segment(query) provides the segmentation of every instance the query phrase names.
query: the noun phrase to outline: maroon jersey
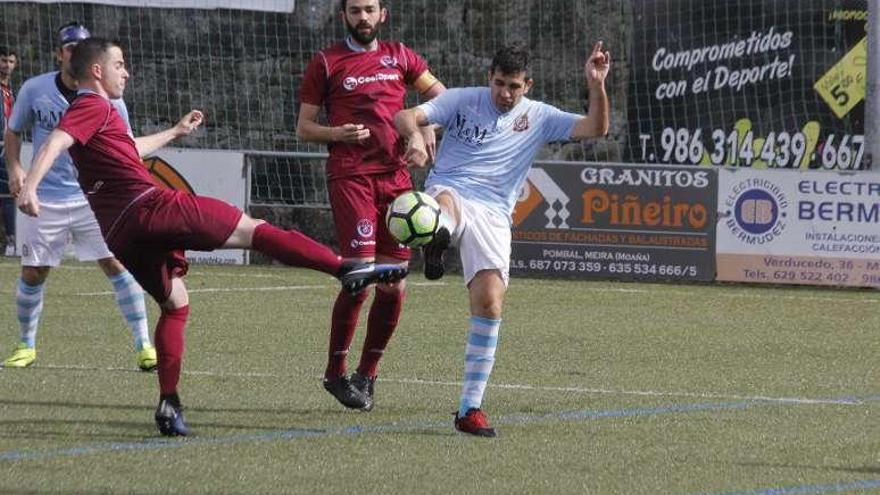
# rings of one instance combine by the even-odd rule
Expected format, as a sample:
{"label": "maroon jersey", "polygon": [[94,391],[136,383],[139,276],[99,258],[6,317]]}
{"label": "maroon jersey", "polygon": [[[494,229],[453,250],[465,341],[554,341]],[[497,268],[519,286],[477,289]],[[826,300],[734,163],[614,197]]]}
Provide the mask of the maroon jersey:
{"label": "maroon jersey", "polygon": [[76,98],[61,119],[57,127],[72,136],[76,143],[68,150],[78,170],[78,180],[92,208],[101,227],[103,236],[107,238],[111,227],[121,214],[134,202],[155,186],[153,179],[142,163],[135,144],[126,124],[109,100],[94,93],[83,93]]}
{"label": "maroon jersey", "polygon": [[377,51],[353,51],[344,41],[317,53],[306,69],[300,96],[301,102],[325,107],[331,126],[340,126],[347,123],[364,124],[370,131],[370,138],[362,144],[332,143],[328,145],[330,156],[327,165],[328,179],[348,176],[385,173],[407,166],[404,158],[405,144],[398,134],[393,123],[393,116],[404,107],[407,85],[412,85],[428,68],[427,63],[416,53],[401,43],[379,41]]}

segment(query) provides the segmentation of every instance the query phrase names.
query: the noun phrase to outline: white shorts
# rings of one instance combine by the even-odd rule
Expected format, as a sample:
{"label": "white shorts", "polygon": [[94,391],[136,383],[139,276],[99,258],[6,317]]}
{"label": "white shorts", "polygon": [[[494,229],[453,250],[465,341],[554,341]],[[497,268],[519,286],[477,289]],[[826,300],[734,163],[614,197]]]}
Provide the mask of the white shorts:
{"label": "white shorts", "polygon": [[452,235],[451,243],[459,249],[466,286],[480,270],[498,270],[502,277],[504,284],[508,286],[512,236],[510,219],[491,210],[483,204],[462,198],[454,189],[436,184],[427,189],[426,193],[434,197],[443,192],[449,193],[453,200],[459,221]]}
{"label": "white shorts", "polygon": [[22,215],[18,228],[18,236],[21,241],[21,266],[43,266],[56,267],[60,265],[68,244],[72,245],[77,258],[81,261],[93,261],[113,256],[103,238],[96,218],[87,201],[69,202],[40,202],[40,217]]}

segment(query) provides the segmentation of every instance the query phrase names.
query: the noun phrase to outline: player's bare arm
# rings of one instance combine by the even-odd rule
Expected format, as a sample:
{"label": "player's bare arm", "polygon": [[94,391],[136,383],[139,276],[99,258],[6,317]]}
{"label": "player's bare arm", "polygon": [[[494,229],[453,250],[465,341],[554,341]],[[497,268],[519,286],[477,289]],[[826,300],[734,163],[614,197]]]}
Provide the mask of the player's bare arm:
{"label": "player's bare arm", "polygon": [[73,137],[65,131],[56,128],[50,134],[34,160],[17,197],[17,206],[23,213],[35,217],[39,215],[40,205],[37,195],[37,187],[60,154],[70,148],[75,142]]}
{"label": "player's bare arm", "polygon": [[151,135],[135,138],[135,142],[139,156],[143,157],[163,147],[177,138],[192,134],[204,121],[204,114],[199,110],[192,110],[178,121],[174,126],[170,128]]}
{"label": "player's bare arm", "polygon": [[305,142],[324,143],[338,142],[351,143],[361,143],[370,137],[370,130],[361,124],[347,123],[340,126],[325,126],[317,122],[321,107],[303,102],[299,110],[296,132],[297,137]]}
{"label": "player's bare arm", "polygon": [[611,53],[603,49],[603,41],[598,41],[594,46],[584,66],[584,73],[589,94],[588,114],[576,124],[571,137],[576,140],[603,136],[607,134],[609,126],[609,104],[605,86],[605,81],[609,72],[611,61]]}
{"label": "player's bare arm", "polygon": [[[430,100],[446,91],[446,87],[427,70],[415,82],[414,87],[426,100]],[[420,128],[428,156],[427,162],[432,163],[436,155],[436,126],[432,125],[427,125]]]}
{"label": "player's bare arm", "polygon": [[20,161],[21,139],[21,135],[7,128],[4,133],[4,148],[8,178],[8,185],[10,193],[13,198],[17,197],[21,189],[25,176],[25,172]]}
{"label": "player's bare arm", "polygon": [[428,153],[426,149],[425,142],[420,128],[428,124],[427,116],[422,111],[417,108],[412,108],[407,110],[403,110],[397,113],[394,118],[395,126],[399,134],[407,140],[407,148],[405,154],[405,159],[409,167],[417,167],[421,168],[426,165],[428,158]]}

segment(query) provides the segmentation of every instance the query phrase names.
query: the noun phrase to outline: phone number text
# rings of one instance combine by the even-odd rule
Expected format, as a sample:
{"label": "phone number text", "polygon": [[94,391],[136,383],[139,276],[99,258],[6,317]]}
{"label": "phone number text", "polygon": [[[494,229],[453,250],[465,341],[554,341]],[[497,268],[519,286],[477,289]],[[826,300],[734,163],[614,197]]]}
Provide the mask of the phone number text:
{"label": "phone number text", "polygon": [[651,276],[662,277],[696,277],[698,273],[697,267],[693,265],[661,264],[628,262],[611,262],[529,259],[511,259],[510,269],[515,270],[548,271],[557,272],[588,273],[592,274],[615,275]]}
{"label": "phone number text", "polygon": [[830,134],[820,143],[809,140],[803,132],[771,132],[765,136],[757,136],[753,130],[744,131],[736,129],[729,131],[715,129],[707,134],[700,128],[694,129],[666,127],[662,130],[659,141],[659,150],[653,153],[654,137],[649,134],[640,134],[642,161],[682,164],[710,164],[718,166],[737,166],[750,167],[759,163],[769,168],[821,168],[831,170],[854,170],[862,168],[862,157],[864,153],[864,135],[840,135]]}

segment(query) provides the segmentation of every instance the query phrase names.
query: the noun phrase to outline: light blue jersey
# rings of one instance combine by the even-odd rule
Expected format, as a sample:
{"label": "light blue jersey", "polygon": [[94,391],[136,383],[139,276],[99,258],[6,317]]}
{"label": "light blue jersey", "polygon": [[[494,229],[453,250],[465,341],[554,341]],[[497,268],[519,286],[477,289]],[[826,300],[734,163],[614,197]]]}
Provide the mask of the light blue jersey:
{"label": "light blue jersey", "polygon": [[[13,111],[7,126],[18,134],[28,128],[32,128],[33,148],[33,155],[36,156],[49,135],[55,128],[69,105],[68,101],[59,89],[56,82],[59,72],[55,71],[30,78],[22,86],[13,107]],[[54,163],[39,185],[37,193],[40,200],[50,202],[85,201],[85,197],[77,181],[77,172],[69,154],[65,150]],[[126,123],[130,121],[125,103],[121,100],[113,100],[114,105]]]}
{"label": "light blue jersey", "polygon": [[482,203],[494,211],[510,217],[518,195],[536,155],[546,143],[570,139],[575,124],[582,116],[562,111],[550,105],[523,97],[515,107],[506,113],[501,113],[492,102],[489,87],[476,88],[454,88],[419,106],[430,123],[442,125],[445,130],[435,163],[426,182],[426,187],[437,185],[452,187],[464,198]]}

